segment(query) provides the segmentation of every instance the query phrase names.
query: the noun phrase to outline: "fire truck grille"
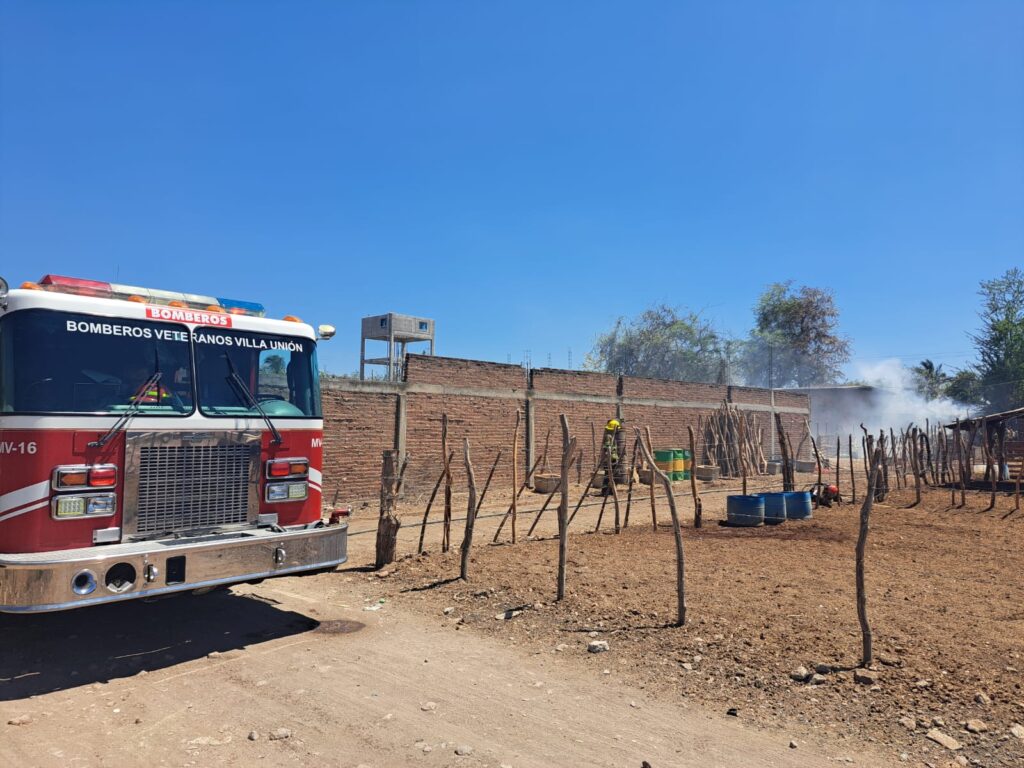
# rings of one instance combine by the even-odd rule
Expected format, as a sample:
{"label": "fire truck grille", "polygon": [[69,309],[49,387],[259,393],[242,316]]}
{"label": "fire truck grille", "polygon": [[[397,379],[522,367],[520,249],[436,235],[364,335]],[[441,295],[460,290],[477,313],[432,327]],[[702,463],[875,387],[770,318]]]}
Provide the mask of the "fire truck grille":
{"label": "fire truck grille", "polygon": [[172,531],[184,531],[247,523],[249,511],[249,479],[252,453],[248,445],[239,444],[210,446],[173,446],[141,447],[139,454],[137,513],[137,533],[142,535]]}

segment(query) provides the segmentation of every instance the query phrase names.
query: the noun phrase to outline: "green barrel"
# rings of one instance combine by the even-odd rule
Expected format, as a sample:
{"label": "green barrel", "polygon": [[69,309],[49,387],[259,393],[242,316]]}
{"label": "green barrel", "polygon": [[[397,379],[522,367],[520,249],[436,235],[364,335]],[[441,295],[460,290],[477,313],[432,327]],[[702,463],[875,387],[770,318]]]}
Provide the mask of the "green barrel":
{"label": "green barrel", "polygon": [[655,463],[657,467],[671,476],[673,460],[673,450],[655,450],[654,453]]}
{"label": "green barrel", "polygon": [[674,481],[680,481],[686,479],[685,474],[685,462],[684,451],[681,449],[672,449],[672,469],[670,477]]}

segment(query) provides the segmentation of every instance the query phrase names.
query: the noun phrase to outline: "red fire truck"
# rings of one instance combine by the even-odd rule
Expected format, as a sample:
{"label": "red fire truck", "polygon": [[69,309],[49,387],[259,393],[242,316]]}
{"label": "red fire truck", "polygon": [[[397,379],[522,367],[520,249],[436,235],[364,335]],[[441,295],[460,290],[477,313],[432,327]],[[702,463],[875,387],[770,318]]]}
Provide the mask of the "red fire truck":
{"label": "red fire truck", "polygon": [[322,522],[322,421],[315,343],[334,334],[330,325],[314,330],[294,317],[269,320],[260,304],[48,275],[13,291],[0,278],[0,612],[42,612],[187,591],[201,592],[223,585],[330,569],[346,560],[347,525]]}

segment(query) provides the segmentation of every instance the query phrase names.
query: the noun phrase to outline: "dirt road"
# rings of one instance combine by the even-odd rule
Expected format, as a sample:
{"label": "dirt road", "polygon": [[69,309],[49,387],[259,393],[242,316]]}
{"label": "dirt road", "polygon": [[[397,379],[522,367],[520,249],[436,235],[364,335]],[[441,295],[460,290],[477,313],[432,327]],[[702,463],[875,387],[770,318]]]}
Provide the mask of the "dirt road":
{"label": "dirt road", "polygon": [[[758,767],[827,765],[844,758],[859,765],[886,765],[848,742],[840,751],[797,734],[759,731],[741,721],[683,700],[660,698],[602,671],[586,672],[560,662],[556,653],[533,653],[510,640],[451,630],[392,600],[371,612],[378,586],[354,567],[347,571],[301,579],[283,579],[215,594],[33,617],[0,616],[0,764],[10,766],[259,765],[392,766],[642,766]],[[353,566],[368,561],[371,536],[352,539]]]}

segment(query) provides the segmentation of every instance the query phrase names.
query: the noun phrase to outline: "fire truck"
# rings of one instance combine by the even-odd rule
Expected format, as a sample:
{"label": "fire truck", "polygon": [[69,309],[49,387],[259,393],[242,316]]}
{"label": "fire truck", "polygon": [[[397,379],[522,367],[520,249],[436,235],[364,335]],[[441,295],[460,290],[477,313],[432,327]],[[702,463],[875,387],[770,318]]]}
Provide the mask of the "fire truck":
{"label": "fire truck", "polygon": [[314,330],[294,316],[271,320],[257,303],[48,275],[13,290],[0,278],[0,612],[46,612],[188,591],[199,593],[224,585],[330,570],[347,559],[347,524],[322,521],[322,418],[315,345],[335,332],[330,325]]}

